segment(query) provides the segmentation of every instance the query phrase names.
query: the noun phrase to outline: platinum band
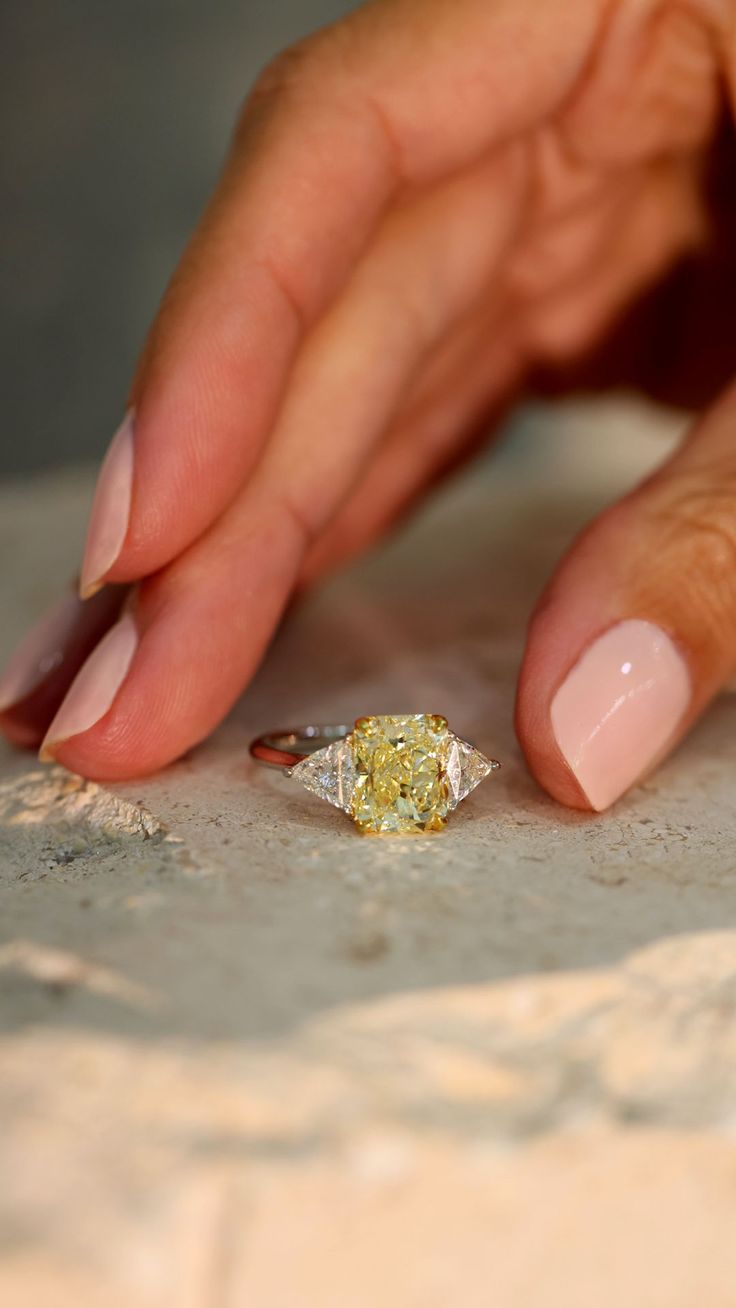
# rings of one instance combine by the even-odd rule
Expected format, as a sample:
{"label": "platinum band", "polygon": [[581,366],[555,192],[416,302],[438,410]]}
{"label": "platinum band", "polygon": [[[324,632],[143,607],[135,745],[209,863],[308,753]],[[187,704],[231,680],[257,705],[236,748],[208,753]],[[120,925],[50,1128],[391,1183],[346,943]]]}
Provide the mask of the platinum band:
{"label": "platinum band", "polygon": [[309,725],[264,733],[250,744],[250,754],[259,764],[278,770],[289,770],[308,756],[346,737],[354,728],[344,724]]}

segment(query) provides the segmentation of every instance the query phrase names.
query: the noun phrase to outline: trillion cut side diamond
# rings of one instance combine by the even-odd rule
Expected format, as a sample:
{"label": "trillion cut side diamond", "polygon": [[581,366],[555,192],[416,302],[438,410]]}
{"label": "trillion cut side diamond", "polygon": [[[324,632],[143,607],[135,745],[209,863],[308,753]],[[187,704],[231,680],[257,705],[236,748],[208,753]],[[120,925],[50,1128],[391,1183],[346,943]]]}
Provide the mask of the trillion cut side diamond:
{"label": "trillion cut side diamond", "polygon": [[355,771],[350,735],[308,756],[292,768],[291,776],[316,796],[352,815],[353,794],[355,785]]}
{"label": "trillion cut side diamond", "polygon": [[320,798],[352,815],[360,831],[378,833],[405,833],[441,830],[450,814],[498,764],[485,758],[479,751],[450,731],[444,718],[434,715],[417,714],[400,716],[375,716],[358,719],[351,734],[307,757],[292,768],[291,776]]}
{"label": "trillion cut side diamond", "polygon": [[450,733],[450,743],[446,765],[446,770],[453,799],[452,808],[456,807],[461,802],[498,766],[490,761],[472,745]]}

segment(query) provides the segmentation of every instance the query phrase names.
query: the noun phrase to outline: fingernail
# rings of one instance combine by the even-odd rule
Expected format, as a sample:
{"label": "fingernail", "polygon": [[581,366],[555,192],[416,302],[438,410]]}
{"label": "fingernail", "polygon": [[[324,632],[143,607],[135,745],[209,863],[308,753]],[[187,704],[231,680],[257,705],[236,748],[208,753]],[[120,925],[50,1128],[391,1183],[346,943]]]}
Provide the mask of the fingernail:
{"label": "fingernail", "polygon": [[138,633],[132,614],[127,613],[107,632],[76,677],[49,728],[40,750],[40,758],[44,761],[53,760],[57,748],[71,737],[89,730],[108,712],[127,673],[138,643]]}
{"label": "fingernail", "polygon": [[89,601],[79,599],[75,582],[63,596],[34,626],[12,656],[0,681],[0,716],[4,733],[17,744],[37,748],[80,668],[118,617],[129,590],[126,586],[105,586]]}
{"label": "fingernail", "polygon": [[17,648],[7,664],[0,680],[0,713],[30,696],[62,663],[68,643],[79,621],[81,602],[75,593],[70,591],[34,625]]}
{"label": "fingernail", "polygon": [[552,728],[561,751],[593,808],[601,812],[623,794],[652,764],[675,731],[691,700],[691,686],[687,665],[668,634],[649,621],[634,619],[618,623],[593,642],[580,658],[558,690],[551,705]]}
{"label": "fingernail", "polygon": [[132,491],[134,460],[134,412],[130,409],[113,438],[99,473],[89,524],[81,572],[80,591],[82,598],[87,598],[98,590],[120,553],[128,528]]}

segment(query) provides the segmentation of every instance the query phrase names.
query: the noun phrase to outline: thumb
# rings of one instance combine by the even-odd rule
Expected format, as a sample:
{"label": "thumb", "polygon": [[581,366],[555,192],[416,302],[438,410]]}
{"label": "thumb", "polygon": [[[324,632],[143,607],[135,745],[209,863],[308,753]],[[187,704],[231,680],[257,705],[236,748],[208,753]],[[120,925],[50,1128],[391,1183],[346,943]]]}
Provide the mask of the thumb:
{"label": "thumb", "polygon": [[736,668],[736,386],[703,419],[672,458],[630,495],[608,510],[583,532],[555,572],[532,618],[519,682],[516,711],[517,733],[532,773],[553,797],[570,806],[603,811],[671,751]]}

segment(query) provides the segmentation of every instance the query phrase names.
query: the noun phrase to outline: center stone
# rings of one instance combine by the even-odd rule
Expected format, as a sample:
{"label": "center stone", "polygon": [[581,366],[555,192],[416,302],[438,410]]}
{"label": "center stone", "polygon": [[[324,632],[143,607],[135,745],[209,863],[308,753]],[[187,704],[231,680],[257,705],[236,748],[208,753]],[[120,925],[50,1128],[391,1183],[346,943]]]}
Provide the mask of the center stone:
{"label": "center stone", "polygon": [[377,716],[360,718],[356,723],[352,738],[353,761],[356,775],[352,801],[352,814],[361,832],[402,833],[442,829],[454,804],[447,768],[452,737],[445,719],[441,716],[417,714],[404,716]]}

